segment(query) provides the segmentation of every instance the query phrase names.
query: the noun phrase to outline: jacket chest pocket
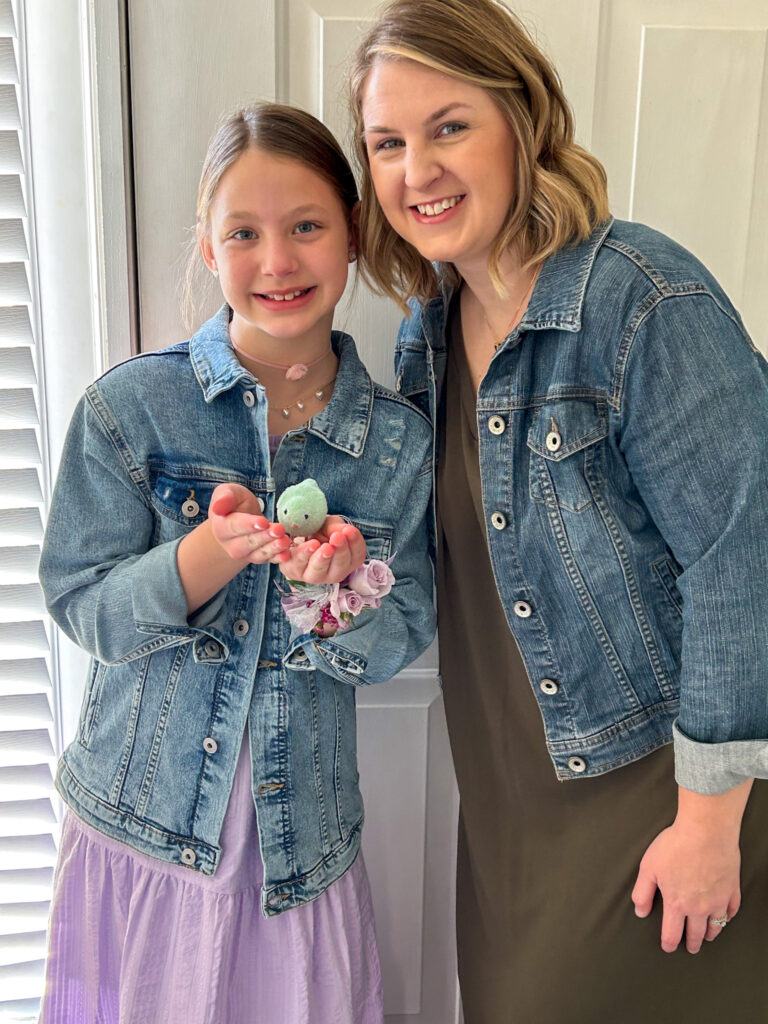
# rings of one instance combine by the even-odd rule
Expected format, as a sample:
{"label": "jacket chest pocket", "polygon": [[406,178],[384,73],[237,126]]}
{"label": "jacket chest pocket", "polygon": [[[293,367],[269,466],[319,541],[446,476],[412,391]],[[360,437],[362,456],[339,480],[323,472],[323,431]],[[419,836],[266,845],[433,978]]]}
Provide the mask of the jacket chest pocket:
{"label": "jacket chest pocket", "polygon": [[598,461],[602,442],[608,431],[605,406],[581,400],[564,400],[546,404],[538,409],[528,432],[527,443],[530,453],[530,495],[533,500],[547,504],[557,504],[560,508],[576,513],[584,511],[592,502],[590,483],[594,483],[599,477]]}
{"label": "jacket chest pocket", "polygon": [[222,483],[236,483],[246,487],[264,502],[267,492],[264,488],[261,495],[254,481],[235,473],[200,467],[173,467],[163,466],[150,466],[150,483],[153,507],[159,524],[159,542],[176,538],[206,520],[213,491]]}

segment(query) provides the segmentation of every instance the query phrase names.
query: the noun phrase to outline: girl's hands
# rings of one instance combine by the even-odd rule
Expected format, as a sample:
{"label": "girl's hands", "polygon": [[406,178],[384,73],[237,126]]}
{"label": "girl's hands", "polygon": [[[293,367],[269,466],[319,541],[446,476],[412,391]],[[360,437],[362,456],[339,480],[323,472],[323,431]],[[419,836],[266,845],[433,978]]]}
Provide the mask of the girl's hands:
{"label": "girl's hands", "polygon": [[665,952],[676,951],[685,930],[685,945],[689,953],[698,953],[704,940],[712,941],[722,933],[723,928],[713,923],[712,919],[733,918],[740,906],[740,861],[739,838],[742,817],[753,780],[748,780],[725,793],[707,797],[679,787],[678,815],[673,824],[661,832],[651,844],[642,859],[632,896],[637,916],[645,917],[650,913],[656,891],[660,891],[663,902],[661,945]]}
{"label": "girl's hands", "polygon": [[340,583],[351,572],[364,562],[367,554],[365,541],[359,530],[338,516],[327,516],[322,528],[312,537],[290,548],[287,559],[279,561],[280,570],[286,578],[310,584],[329,584]]}
{"label": "girl's hands", "polygon": [[282,525],[270,523],[261,513],[261,507],[256,497],[246,488],[237,484],[221,484],[213,492],[208,515],[213,536],[222,548],[233,560],[261,564],[271,561],[278,562],[288,560],[291,542]]}
{"label": "girl's hands", "polygon": [[366,557],[366,544],[360,531],[339,516],[328,516],[319,532],[299,544],[293,544],[282,524],[269,522],[262,514],[258,499],[246,488],[236,484],[221,484],[214,490],[209,509],[209,519],[213,536],[232,560],[261,564],[271,561],[279,565],[282,573],[289,579],[318,584],[341,582],[347,575],[362,564]]}

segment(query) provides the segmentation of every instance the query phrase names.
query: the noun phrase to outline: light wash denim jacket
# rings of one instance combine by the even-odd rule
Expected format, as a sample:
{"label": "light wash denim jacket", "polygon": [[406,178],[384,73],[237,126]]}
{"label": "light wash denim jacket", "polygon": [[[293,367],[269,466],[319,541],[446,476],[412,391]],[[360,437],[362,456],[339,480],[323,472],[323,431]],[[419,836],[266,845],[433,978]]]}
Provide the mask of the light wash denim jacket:
{"label": "light wash denim jacket", "polygon": [[[496,584],[540,708],[549,751],[558,777],[565,780],[601,774],[651,752],[674,736],[677,781],[706,795],[727,790],[749,776],[768,776],[768,372],[732,305],[715,280],[692,255],[666,237],[640,225],[611,221],[599,227],[585,243],[559,251],[545,262],[524,318],[499,347],[478,390],[477,420],[487,537]],[[439,297],[421,307],[416,302],[398,337],[396,360],[397,389],[435,418],[446,365],[445,320],[451,291],[444,283]]]}
{"label": "light wash denim jacket", "polygon": [[[221,854],[218,843],[244,729],[249,724],[253,785],[264,870],[263,910],[267,917],[315,898],[350,866],[358,852],[363,815],[356,763],[355,687],[389,679],[427,647],[435,631],[425,513],[432,483],[431,426],[407,400],[371,382],[350,337],[333,332],[340,363],[332,401],[306,425],[286,433],[270,468],[265,390],[237,360],[228,339],[226,306],[188,342],[120,364],[89,387],[73,418],[53,499],[41,563],[41,581],[53,619],[93,659],[76,738],[62,755],[56,785],[64,800],[89,824],[147,854],[213,875]],[[325,492],[331,512],[348,517],[364,533],[370,558],[393,558],[396,584],[377,610],[363,611],[349,630],[329,640],[293,634],[280,606],[277,566],[250,565],[189,619],[176,561],[178,542],[206,517],[211,492],[220,482],[238,482],[259,496],[272,519],[276,494],[306,477],[314,477]]]}

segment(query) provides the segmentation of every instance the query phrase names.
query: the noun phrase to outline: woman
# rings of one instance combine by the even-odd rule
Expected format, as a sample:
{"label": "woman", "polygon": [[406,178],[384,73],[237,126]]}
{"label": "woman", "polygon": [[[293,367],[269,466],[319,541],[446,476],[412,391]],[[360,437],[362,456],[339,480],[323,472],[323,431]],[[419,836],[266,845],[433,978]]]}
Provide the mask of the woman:
{"label": "woman", "polygon": [[753,778],[768,776],[768,600],[762,572],[768,560],[766,434],[768,430],[768,375],[737,314],[716,281],[692,255],[656,231],[610,219],[602,165],[574,143],[571,116],[555,72],[508,11],[491,0],[394,0],[357,50],[350,83],[363,182],[361,226],[368,279],[411,310],[397,339],[397,385],[437,423],[436,528],[441,658],[446,710],[461,799],[457,893],[459,968],[466,1024],[642,1024],[648,1021],[756,1021],[768,1014],[768,983],[763,966],[768,930],[768,787]]}

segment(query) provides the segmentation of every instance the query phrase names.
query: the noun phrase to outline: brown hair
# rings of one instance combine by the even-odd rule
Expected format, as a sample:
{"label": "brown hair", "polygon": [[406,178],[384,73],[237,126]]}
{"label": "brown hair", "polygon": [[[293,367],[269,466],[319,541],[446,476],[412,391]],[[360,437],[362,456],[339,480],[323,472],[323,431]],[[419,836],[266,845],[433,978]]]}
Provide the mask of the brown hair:
{"label": "brown hair", "polygon": [[[199,182],[196,215],[196,232],[207,232],[209,228],[210,209],[223,175],[248,148],[256,148],[271,154],[295,160],[307,166],[330,184],[349,216],[359,199],[354,175],[340,146],[328,128],[309,113],[294,107],[271,103],[255,103],[236,109],[222,117],[209,143]],[[197,273],[202,261],[196,236],[191,241],[183,288],[182,307],[188,330],[194,317]]]}
{"label": "brown hair", "polygon": [[[584,240],[609,214],[605,171],[599,161],[574,142],[573,119],[557,73],[513,14],[497,0],[391,0],[356,52],[349,79],[351,104],[355,125],[355,147],[362,174],[360,230],[361,234],[361,272],[374,289],[393,298],[402,308],[409,297],[425,299],[436,293],[437,276],[432,264],[390,227],[376,199],[368,162],[362,115],[363,90],[372,67],[381,60],[411,60],[485,89],[504,114],[516,143],[516,193],[488,260],[492,279],[499,293],[504,293],[499,260],[512,243],[518,245],[525,266],[535,266],[564,245]],[[458,274],[451,264],[440,269],[457,284]]]}

